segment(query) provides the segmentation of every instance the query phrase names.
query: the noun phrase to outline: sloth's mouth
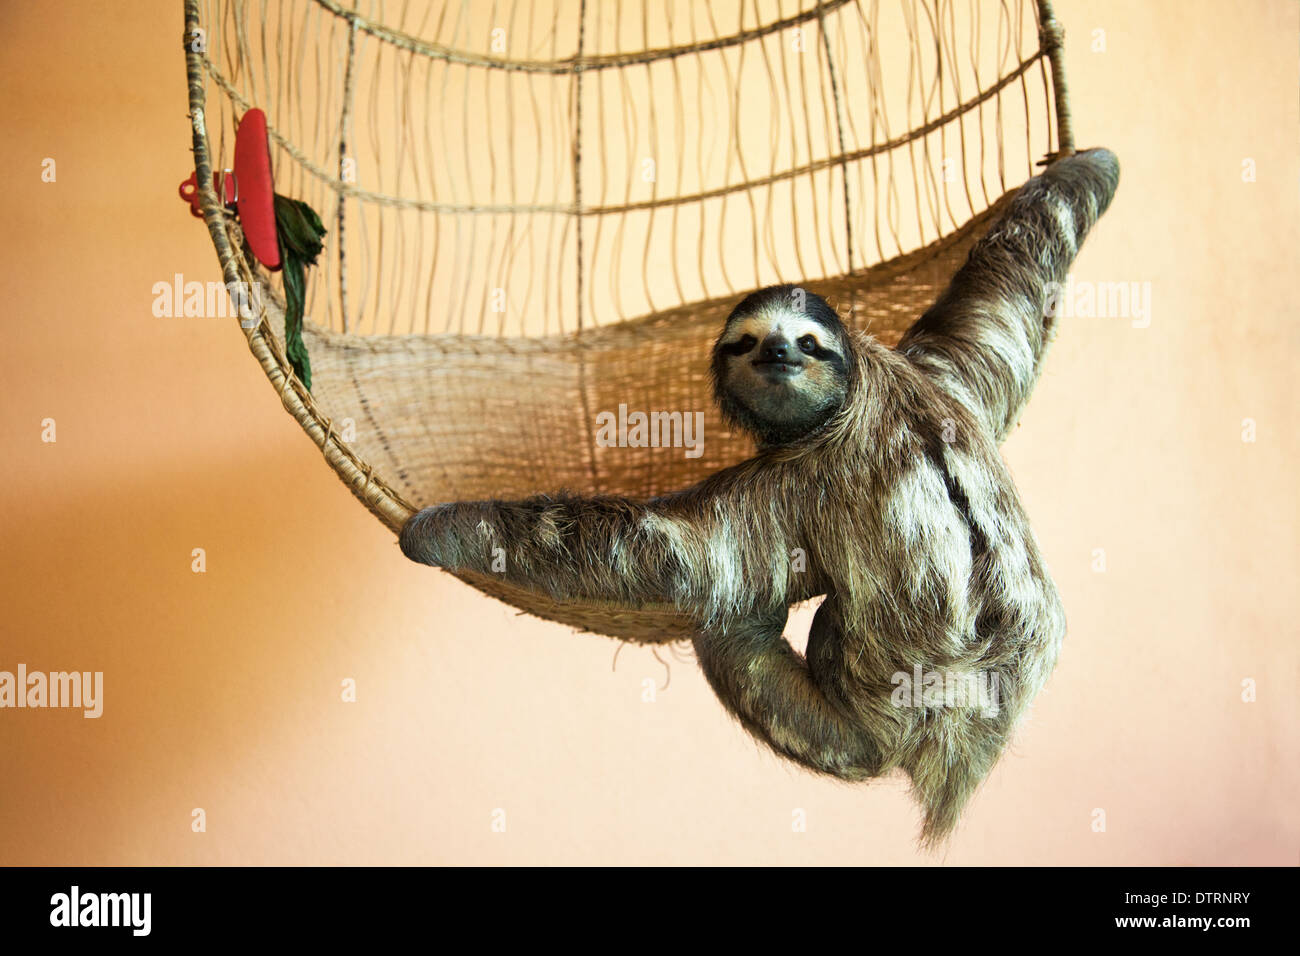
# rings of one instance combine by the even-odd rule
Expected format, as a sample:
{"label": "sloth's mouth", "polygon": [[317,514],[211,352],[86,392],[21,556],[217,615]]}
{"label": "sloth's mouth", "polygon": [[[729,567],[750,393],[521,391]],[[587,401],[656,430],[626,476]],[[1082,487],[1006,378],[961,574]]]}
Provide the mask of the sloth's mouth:
{"label": "sloth's mouth", "polygon": [[790,377],[801,372],[804,364],[797,362],[774,360],[753,360],[752,365],[761,372],[771,377]]}

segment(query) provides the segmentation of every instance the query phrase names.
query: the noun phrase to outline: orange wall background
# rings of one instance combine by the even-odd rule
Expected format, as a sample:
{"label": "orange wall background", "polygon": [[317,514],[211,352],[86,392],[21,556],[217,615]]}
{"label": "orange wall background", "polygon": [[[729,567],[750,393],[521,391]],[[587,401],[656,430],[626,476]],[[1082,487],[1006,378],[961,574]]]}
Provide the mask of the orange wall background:
{"label": "orange wall background", "polygon": [[[1076,280],[1151,282],[1153,321],[1142,330],[1119,318],[1066,320],[1024,421],[1004,448],[1067,606],[1070,628],[1061,663],[1012,751],[1000,762],[945,852],[922,856],[913,845],[919,818],[900,779],[853,787],[814,778],[752,743],[722,711],[692,661],[675,661],[522,617],[435,571],[412,565],[330,471],[277,401],[231,320],[154,318],[151,287],[159,280],[220,278],[208,235],[177,198],[175,188],[191,169],[179,2],[4,4],[5,68],[0,73],[0,170],[7,185],[0,280],[7,316],[0,356],[0,445],[7,458],[0,509],[0,670],[103,670],[104,717],[91,721],[70,710],[0,710],[0,864],[634,863],[1289,864],[1299,863],[1296,585],[1300,540],[1296,501],[1300,118],[1297,101],[1299,5],[1283,0],[1244,3],[1059,1],[1077,139],[1114,148],[1124,165],[1119,195],[1074,266]],[[357,680],[357,702],[340,702],[342,679]],[[207,549],[207,573],[190,571],[195,547]],[[57,443],[40,441],[44,418],[57,420]],[[41,182],[43,158],[57,160],[57,182]],[[1092,30],[1105,29],[1107,51],[1090,51]],[[191,831],[193,808],[205,809],[207,832]],[[1106,549],[1107,571],[1092,570],[1094,548]],[[1242,442],[1243,419],[1256,422],[1257,441]],[[1257,181],[1242,182],[1243,159],[1254,159]],[[643,703],[645,678],[660,689]]]}

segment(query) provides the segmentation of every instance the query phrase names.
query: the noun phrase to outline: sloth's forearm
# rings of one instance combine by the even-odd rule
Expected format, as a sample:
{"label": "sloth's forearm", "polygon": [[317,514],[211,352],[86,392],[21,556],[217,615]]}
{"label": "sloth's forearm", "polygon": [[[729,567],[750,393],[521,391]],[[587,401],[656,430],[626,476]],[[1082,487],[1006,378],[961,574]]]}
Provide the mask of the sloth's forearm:
{"label": "sloth's forearm", "polygon": [[1037,379],[1041,361],[1055,329],[1051,306],[1087,233],[1108,206],[1118,185],[1119,169],[1114,153],[1096,148],[1060,160],[1029,181],[1016,194],[1006,212],[973,249],[967,261],[938,300],[904,336],[898,348],[920,365],[958,388],[999,436],[1013,426]]}
{"label": "sloth's forearm", "polygon": [[403,552],[412,560],[444,568],[496,575],[514,585],[545,593],[558,600],[608,600],[632,605],[672,601],[680,583],[675,580],[681,568],[661,537],[648,532],[643,521],[651,512],[645,503],[614,497],[538,496],[514,502],[491,501],[450,503],[421,511],[404,526],[400,541]]}

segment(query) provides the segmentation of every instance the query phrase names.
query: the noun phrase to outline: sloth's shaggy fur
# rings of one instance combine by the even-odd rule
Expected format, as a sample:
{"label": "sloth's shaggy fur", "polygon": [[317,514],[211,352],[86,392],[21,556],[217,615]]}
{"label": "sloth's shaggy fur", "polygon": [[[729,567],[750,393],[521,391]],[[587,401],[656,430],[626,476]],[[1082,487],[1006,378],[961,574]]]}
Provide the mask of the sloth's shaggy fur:
{"label": "sloth's shaggy fur", "polygon": [[[925,812],[922,841],[932,845],[950,834],[962,809],[1006,746],[1009,734],[1052,670],[1066,628],[1062,605],[998,447],[1028,400],[1055,326],[1045,312],[1051,282],[1062,282],[1085,234],[1106,208],[1118,184],[1118,163],[1106,150],[1090,150],[1058,161],[1023,187],[944,292],[892,350],[845,328],[822,299],[791,286],[776,287],[748,296],[730,316],[714,350],[713,372],[719,405],[731,421],[756,435],[759,454],[686,490],[644,501],[615,497],[539,496],[522,501],[454,503],[423,510],[404,527],[400,545],[408,557],[434,566],[490,572],[494,547],[505,548],[505,580],[565,600],[611,600],[633,606],[667,599],[699,621],[696,654],[711,687],[747,730],[785,756],[818,772],[857,781],[904,769]],[[897,675],[996,675],[996,708],[926,699],[924,707],[896,705]],[[824,593],[802,657],[782,637],[789,605]]]}

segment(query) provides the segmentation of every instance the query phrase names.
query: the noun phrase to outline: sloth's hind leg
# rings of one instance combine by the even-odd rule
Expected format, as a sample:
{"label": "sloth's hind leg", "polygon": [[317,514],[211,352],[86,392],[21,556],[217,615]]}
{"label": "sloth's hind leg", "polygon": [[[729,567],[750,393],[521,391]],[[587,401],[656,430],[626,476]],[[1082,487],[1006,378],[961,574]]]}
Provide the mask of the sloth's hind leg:
{"label": "sloth's hind leg", "polygon": [[698,660],[714,692],[748,731],[783,755],[817,771],[853,781],[876,776],[881,768],[880,750],[861,725],[829,698],[804,659],[782,637],[789,612],[784,609],[703,630],[694,640]]}

